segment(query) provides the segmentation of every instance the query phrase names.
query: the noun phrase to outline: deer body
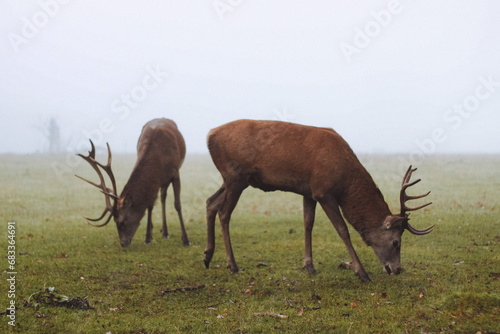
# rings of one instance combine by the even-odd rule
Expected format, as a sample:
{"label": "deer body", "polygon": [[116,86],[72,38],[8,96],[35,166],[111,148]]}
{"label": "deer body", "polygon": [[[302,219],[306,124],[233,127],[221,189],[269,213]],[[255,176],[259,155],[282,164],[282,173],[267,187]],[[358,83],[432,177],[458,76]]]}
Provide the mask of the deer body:
{"label": "deer body", "polygon": [[[190,245],[182,218],[180,196],[180,180],[179,171],[185,156],[185,142],[175,123],[168,119],[155,119],[145,124],[137,144],[137,160],[132,172],[120,196],[116,196],[116,186],[111,169],[111,152],[108,145],[109,152],[108,165],[104,166],[95,161],[95,151],[92,143],[92,150],[88,157],[80,156],[89,162],[99,174],[99,167],[107,172],[113,184],[113,190],[106,187],[100,174],[101,185],[93,184],[101,188],[106,197],[106,208],[102,216],[94,221],[102,219],[106,213],[110,212],[108,219],[102,226],[106,225],[113,216],[117,226],[121,246],[125,247],[129,245],[147,209],[148,219],[145,243],[150,243],[152,239],[152,211],[160,189],[161,195],[162,217],[162,234],[165,239],[169,237],[166,222],[166,212],[165,203],[168,186],[172,183],[174,190],[174,205],[179,217],[182,233],[182,240],[185,245]],[[113,206],[110,199],[114,200]]]}
{"label": "deer body", "polygon": [[313,228],[316,204],[319,203],[343,240],[351,257],[356,272],[363,281],[369,279],[351,243],[348,229],[339,208],[347,220],[360,234],[365,242],[373,248],[386,272],[399,274],[401,270],[399,256],[401,236],[408,218],[392,214],[381,193],[368,173],[349,146],[334,130],[276,121],[239,120],[221,126],[212,130],[208,136],[208,147],[214,163],[223,178],[223,185],[207,202],[207,247],[205,251],[205,263],[207,269],[213,255],[215,245],[214,234],[215,215],[219,214],[226,250],[228,267],[234,272],[238,271],[232,250],[229,234],[229,219],[243,190],[249,185],[267,191],[281,190],[293,192],[303,196],[305,236],[305,250],[304,267],[311,273],[315,272],[312,259],[311,232]]}

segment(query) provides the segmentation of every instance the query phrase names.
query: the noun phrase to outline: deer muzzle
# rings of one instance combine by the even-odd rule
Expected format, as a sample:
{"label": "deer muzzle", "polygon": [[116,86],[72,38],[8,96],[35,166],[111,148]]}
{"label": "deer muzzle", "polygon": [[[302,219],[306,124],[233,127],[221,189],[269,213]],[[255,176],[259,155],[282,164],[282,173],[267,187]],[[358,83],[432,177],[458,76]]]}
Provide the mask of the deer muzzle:
{"label": "deer muzzle", "polygon": [[124,239],[120,239],[120,245],[124,248],[130,245],[130,244],[132,240],[132,238],[128,238]]}
{"label": "deer muzzle", "polygon": [[398,266],[397,267],[393,267],[389,264],[388,264],[383,267],[384,272],[386,272],[389,276],[392,273],[396,274],[394,275],[398,275],[402,272],[402,268]]}

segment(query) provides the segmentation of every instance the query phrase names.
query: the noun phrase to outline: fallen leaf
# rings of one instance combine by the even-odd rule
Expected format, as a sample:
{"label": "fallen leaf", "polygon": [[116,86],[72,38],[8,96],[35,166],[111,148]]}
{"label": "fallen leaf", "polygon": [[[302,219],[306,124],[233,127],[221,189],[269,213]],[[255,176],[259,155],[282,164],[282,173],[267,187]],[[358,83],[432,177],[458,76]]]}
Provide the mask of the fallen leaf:
{"label": "fallen leaf", "polygon": [[300,316],[302,316],[304,311],[303,310],[301,307],[300,309],[298,309],[297,315]]}
{"label": "fallen leaf", "polygon": [[350,305],[354,308],[358,307],[357,306],[356,302],[351,302]]}
{"label": "fallen leaf", "polygon": [[352,263],[343,261],[344,262],[341,262],[338,266],[338,268],[345,269],[353,269],[353,267]]}
{"label": "fallen leaf", "polygon": [[39,259],[37,261],[38,263],[42,263],[43,265],[44,261],[40,259]]}
{"label": "fallen leaf", "polygon": [[246,289],[244,293],[247,294],[252,294],[253,292],[253,290],[251,289],[247,289],[247,291]]}
{"label": "fallen leaf", "polygon": [[67,254],[63,253],[62,253],[57,257],[60,258],[66,258],[69,256]]}
{"label": "fallen leaf", "polygon": [[253,287],[255,284],[255,279],[253,276],[250,280],[249,285],[249,287]]}
{"label": "fallen leaf", "polygon": [[284,319],[288,318],[289,317],[280,313],[279,314],[274,312],[261,312],[259,313],[255,313],[252,315],[257,316],[270,316],[279,318]]}
{"label": "fallen leaf", "polygon": [[387,293],[385,292],[384,291],[381,295],[381,298],[386,298],[387,297]]}
{"label": "fallen leaf", "polygon": [[500,273],[490,272],[489,277],[491,277],[495,279],[500,279]]}

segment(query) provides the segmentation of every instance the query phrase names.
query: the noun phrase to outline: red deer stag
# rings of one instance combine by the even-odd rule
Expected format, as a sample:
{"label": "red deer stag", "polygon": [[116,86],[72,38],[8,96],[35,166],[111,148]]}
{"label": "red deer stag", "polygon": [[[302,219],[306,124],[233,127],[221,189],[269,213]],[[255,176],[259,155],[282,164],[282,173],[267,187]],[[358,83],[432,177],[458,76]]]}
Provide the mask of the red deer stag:
{"label": "red deer stag", "polygon": [[423,235],[432,231],[433,226],[423,230],[417,230],[409,224],[409,216],[407,212],[423,208],[431,202],[414,208],[405,206],[406,201],[423,197],[429,195],[413,196],[406,195],[406,189],[421,180],[410,182],[410,177],[415,170],[410,167],[404,176],[400,195],[401,209],[400,214],[392,214],[381,193],[371,177],[344,139],[332,129],[315,127],[276,121],[238,120],[211,130],[208,136],[208,147],[213,161],[223,178],[223,183],[220,189],[207,200],[207,244],[204,261],[207,268],[213,256],[215,245],[214,226],[217,212],[219,215],[226,252],[228,268],[234,273],[238,272],[230,241],[229,226],[230,218],[243,190],[250,186],[266,191],[280,190],[293,192],[303,196],[303,202],[305,234],[305,249],[304,268],[311,273],[315,272],[312,256],[311,235],[314,223],[316,203],[320,204],[345,244],[351,258],[356,274],[364,281],[370,280],[353,247],[347,227],[343,217],[354,227],[367,245],[371,246],[381,263],[385,272],[397,274],[401,272],[400,262],[401,236],[405,229],[416,235]]}
{"label": "red deer stag", "polygon": [[[90,141],[92,147],[88,156],[77,154],[90,164],[97,173],[100,180],[99,185],[93,182],[77,176],[83,180],[101,189],[105,196],[106,208],[100,217],[96,219],[85,218],[89,221],[100,221],[109,213],[107,220],[103,224],[97,225],[91,224],[98,227],[105,226],[113,216],[118,230],[121,247],[125,247],[130,244],[144,214],[148,209],[148,219],[145,244],[151,243],[152,237],[152,210],[158,194],[158,190],[161,189],[161,202],[163,219],[162,226],[162,234],[164,239],[169,237],[166,222],[165,202],[168,188],[172,182],[174,191],[174,205],[179,217],[182,233],[182,241],[186,247],[190,244],[185,229],[181,212],[179,171],[185,156],[185,142],[175,123],[168,119],[154,119],[145,124],[137,144],[138,157],[133,171],[120,196],[118,198],[115,179],[111,167],[112,154],[108,143],[108,162],[105,166],[95,160],[95,145]],[[107,187],[102,173],[100,169],[104,170],[110,178],[113,190]]]}

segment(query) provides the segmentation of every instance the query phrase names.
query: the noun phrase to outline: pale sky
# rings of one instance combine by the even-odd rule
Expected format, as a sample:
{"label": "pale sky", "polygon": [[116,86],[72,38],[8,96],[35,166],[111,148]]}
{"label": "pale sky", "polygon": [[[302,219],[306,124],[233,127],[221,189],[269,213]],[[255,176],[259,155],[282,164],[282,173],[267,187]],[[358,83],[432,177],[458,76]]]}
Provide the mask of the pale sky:
{"label": "pale sky", "polygon": [[63,150],[70,153],[87,152],[89,136],[99,145],[109,142],[114,152],[134,152],[142,126],[151,119],[161,117],[173,119],[186,139],[188,153],[206,153],[206,135],[211,128],[236,119],[275,119],[335,128],[358,153],[500,153],[500,0],[401,1],[205,0],[108,1],[48,0],[1,0],[0,6],[0,109],[3,117],[0,127],[0,153],[30,153],[47,151],[49,144],[42,131],[53,117],[60,127]]}

